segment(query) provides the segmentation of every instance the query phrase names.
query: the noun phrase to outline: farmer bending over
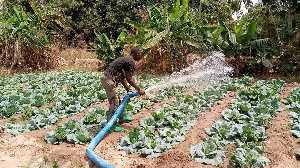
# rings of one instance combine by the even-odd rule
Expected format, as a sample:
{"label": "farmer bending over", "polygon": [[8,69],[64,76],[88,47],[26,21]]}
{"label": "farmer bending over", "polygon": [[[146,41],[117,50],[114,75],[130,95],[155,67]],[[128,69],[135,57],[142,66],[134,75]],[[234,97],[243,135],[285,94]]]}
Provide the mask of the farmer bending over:
{"label": "farmer bending over", "polygon": [[[114,60],[104,72],[100,78],[102,84],[106,92],[108,100],[110,105],[109,110],[106,115],[107,115],[107,121],[109,121],[112,116],[119,106],[120,104],[120,96],[119,98],[117,87],[119,83],[123,83],[122,84],[128,92],[132,92],[132,91],[128,85],[127,82],[138,91],[140,95],[144,95],[145,91],[138,86],[134,81],[132,77],[134,73],[135,69],[135,61],[139,61],[141,58],[141,52],[139,48],[135,47],[131,49],[131,55],[129,56],[121,57]],[[111,129],[114,131],[120,131],[124,130],[124,128],[117,126],[119,122],[115,122]],[[124,116],[124,114],[120,116],[121,121],[130,121],[134,120],[134,118],[129,116]]]}

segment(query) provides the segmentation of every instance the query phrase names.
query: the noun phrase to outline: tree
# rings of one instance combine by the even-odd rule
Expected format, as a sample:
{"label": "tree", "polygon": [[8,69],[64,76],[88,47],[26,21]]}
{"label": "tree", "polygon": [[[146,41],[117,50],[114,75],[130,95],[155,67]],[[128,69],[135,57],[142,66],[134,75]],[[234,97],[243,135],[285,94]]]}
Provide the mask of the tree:
{"label": "tree", "polygon": [[113,0],[75,0],[63,0],[65,1],[58,0],[54,0],[49,2],[53,7],[53,10],[58,9],[64,14],[64,17],[69,18],[69,21],[65,23],[74,30],[76,34],[81,34],[84,38],[86,42],[94,41],[95,36],[94,29],[97,29],[99,32],[104,33],[111,39],[116,39],[121,32],[124,28],[129,29],[129,25],[124,23],[124,19],[128,17],[133,18],[134,21],[140,21],[142,17],[141,10],[145,10],[145,4],[148,2],[155,3],[159,2],[162,3],[167,1],[161,1],[155,0],[137,0],[133,1]]}
{"label": "tree", "polygon": [[294,0],[263,0],[263,5],[267,8],[269,13],[271,17],[276,18],[274,21],[274,26],[277,31],[278,43],[275,47],[279,48],[278,54],[280,56],[281,64],[280,71],[286,74],[291,74],[296,71],[300,69],[300,65],[299,61],[300,57],[300,53],[299,49],[300,43],[300,20],[300,1]]}
{"label": "tree", "polygon": [[95,34],[100,44],[96,43],[91,43],[92,47],[93,45],[93,49],[92,51],[96,52],[98,56],[98,59],[105,62],[107,67],[114,59],[121,57],[122,56],[121,52],[124,48],[125,43],[125,39],[127,32],[127,31],[125,28],[120,34],[115,42],[111,41],[110,40],[105,33],[101,34],[100,33],[99,31],[95,30]]}
{"label": "tree", "polygon": [[[186,56],[189,52],[203,49],[204,45],[203,42],[205,42],[203,34],[204,34],[203,22],[189,17],[188,4],[188,0],[184,0],[180,4],[180,0],[176,0],[174,4],[170,3],[168,7],[162,10],[158,8],[151,4],[147,4],[148,17],[148,21],[144,23],[138,23],[128,19],[125,20],[126,23],[138,29],[138,35],[131,37],[129,37],[127,41],[132,43],[136,43],[148,53],[148,59],[149,63],[148,66],[152,66],[154,62],[162,65],[162,69],[170,72],[179,70],[186,65]],[[210,29],[208,26],[206,29]]]}
{"label": "tree", "polygon": [[27,13],[33,14],[34,11],[29,2],[34,2],[36,9],[40,16],[45,22],[44,22],[50,30],[63,30],[68,34],[65,38],[66,41],[74,40],[76,34],[88,43],[95,40],[94,29],[106,34],[109,38],[116,39],[125,27],[129,30],[130,26],[124,23],[124,18],[129,17],[136,21],[140,21],[143,16],[143,12],[147,3],[157,3],[162,4],[167,2],[167,0],[136,0],[132,1],[114,0],[63,0],[65,1],[57,0],[46,1],[44,0],[4,0],[0,3],[3,5],[3,9],[1,9],[3,16],[8,17],[11,12],[13,7],[17,7],[19,10],[23,10]]}
{"label": "tree", "polygon": [[190,7],[194,9],[197,9],[199,13],[199,18],[205,19],[208,20],[209,23],[214,23],[216,24],[220,21],[218,20],[222,20],[226,22],[229,21],[233,21],[232,15],[234,14],[232,13],[239,11],[241,6],[240,1],[236,0],[216,0],[212,1],[208,0],[191,0],[190,3]]}
{"label": "tree", "polygon": [[[25,54],[39,55],[40,53],[50,42],[47,37],[43,32],[44,31],[39,17],[37,15],[33,15],[27,16],[23,10],[19,10],[15,7],[10,17],[6,21],[4,18],[0,23],[0,45],[3,52],[1,57],[2,63],[9,67],[10,72],[14,66],[21,62],[22,58],[26,62],[35,61],[29,58],[24,58]],[[31,65],[34,67],[38,68],[38,65]]]}
{"label": "tree", "polygon": [[263,3],[269,5],[273,11],[282,16],[287,18],[288,28],[291,29],[293,28],[293,19],[294,15],[295,15],[299,14],[300,10],[300,2],[297,0],[262,0]]}
{"label": "tree", "polygon": [[221,21],[220,23],[220,27],[214,32],[212,36],[214,37],[212,43],[215,46],[223,51],[227,57],[233,57],[235,58],[234,65],[234,76],[238,76],[239,75],[239,71],[240,57],[244,53],[251,48],[254,48],[263,52],[265,47],[269,40],[268,38],[262,39],[254,39],[257,28],[257,23],[253,21],[253,22],[249,23],[245,28],[246,21],[245,18],[242,18],[239,23],[235,26],[235,28],[233,32],[230,31],[225,24]]}

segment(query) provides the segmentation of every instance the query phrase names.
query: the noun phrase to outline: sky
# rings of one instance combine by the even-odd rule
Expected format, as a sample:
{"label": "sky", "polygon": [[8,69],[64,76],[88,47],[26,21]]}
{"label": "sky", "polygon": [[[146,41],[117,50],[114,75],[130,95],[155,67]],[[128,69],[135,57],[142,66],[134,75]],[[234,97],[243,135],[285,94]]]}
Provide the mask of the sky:
{"label": "sky", "polygon": [[[245,7],[244,3],[242,3],[241,8],[240,12],[241,10],[243,14],[246,14],[248,11]],[[251,0],[253,3],[254,6],[256,4],[262,1],[260,0]],[[237,13],[236,13],[232,16],[236,21],[237,17]]]}

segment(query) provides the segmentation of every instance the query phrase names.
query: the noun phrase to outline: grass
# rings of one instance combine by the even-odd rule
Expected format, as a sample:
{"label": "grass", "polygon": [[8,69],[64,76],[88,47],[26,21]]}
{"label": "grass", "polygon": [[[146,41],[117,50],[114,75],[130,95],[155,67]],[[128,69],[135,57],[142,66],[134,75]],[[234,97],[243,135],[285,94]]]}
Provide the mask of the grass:
{"label": "grass", "polygon": [[[85,49],[84,49],[69,48],[59,52],[57,56],[57,61],[59,65],[52,69],[48,71],[56,71],[71,70],[78,71],[82,70],[91,71],[97,71],[101,70],[101,63],[100,65],[100,69],[97,60],[97,55],[94,53],[90,52]],[[0,67],[0,77],[6,77],[10,76],[24,73],[25,71],[20,72],[16,72],[9,74],[7,70],[3,67]],[[49,72],[46,70],[38,70],[33,72]]]}
{"label": "grass", "polygon": [[54,70],[55,71],[70,70],[81,70],[98,71],[101,69],[101,65],[100,65],[100,69],[97,61],[97,55],[94,53],[90,52],[85,49],[81,49],[69,48],[70,49],[66,49],[60,52],[59,57],[59,59],[61,66],[56,67]]}

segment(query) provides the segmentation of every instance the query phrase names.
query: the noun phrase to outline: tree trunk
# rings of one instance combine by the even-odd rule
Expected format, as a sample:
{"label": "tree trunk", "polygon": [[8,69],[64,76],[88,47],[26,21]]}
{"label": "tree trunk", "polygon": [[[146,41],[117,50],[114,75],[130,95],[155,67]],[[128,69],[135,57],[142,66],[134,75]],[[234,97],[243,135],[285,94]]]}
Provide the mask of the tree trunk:
{"label": "tree trunk", "polygon": [[278,26],[274,18],[273,20],[273,17],[275,16],[270,8],[268,8],[269,12],[271,15],[272,16],[273,16],[272,18],[271,16],[271,21],[272,21],[276,31],[277,39],[280,46],[282,43],[279,33],[278,29],[279,31]]}
{"label": "tree trunk", "polygon": [[6,61],[5,63],[6,59],[6,44],[4,44],[3,50],[1,56],[1,60],[0,64],[5,65]]}
{"label": "tree trunk", "polygon": [[199,5],[199,17],[201,20],[202,14],[202,0],[199,0],[200,4]]}
{"label": "tree trunk", "polygon": [[292,16],[291,9],[289,6],[288,11],[288,27],[291,31],[292,27]]}
{"label": "tree trunk", "polygon": [[239,77],[239,70],[240,56],[235,56],[234,67],[234,77]]}
{"label": "tree trunk", "polygon": [[4,48],[5,51],[3,57],[3,62],[6,68],[9,68],[7,67],[11,66],[11,58],[12,60],[11,56],[11,52],[10,54],[11,48],[11,44],[10,43],[6,43],[5,46],[5,50]]}
{"label": "tree trunk", "polygon": [[9,70],[9,72],[10,74],[14,66],[18,63],[21,53],[21,46],[19,41],[18,39],[15,43],[14,50],[14,55],[12,61],[11,66]]}

